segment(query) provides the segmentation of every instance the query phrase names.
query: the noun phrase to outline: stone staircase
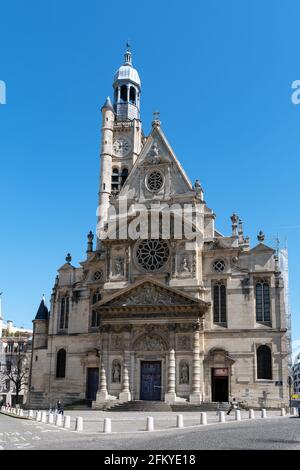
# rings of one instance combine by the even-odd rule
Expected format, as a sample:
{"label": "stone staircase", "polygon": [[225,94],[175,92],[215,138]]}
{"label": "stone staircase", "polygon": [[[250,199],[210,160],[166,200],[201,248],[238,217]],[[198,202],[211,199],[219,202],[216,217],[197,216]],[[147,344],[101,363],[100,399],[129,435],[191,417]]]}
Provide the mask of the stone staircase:
{"label": "stone staircase", "polygon": [[128,411],[130,412],[134,411],[139,412],[154,411],[163,412],[169,412],[173,410],[170,405],[164,402],[160,401],[151,401],[135,400],[137,401],[132,401],[120,403],[114,403],[106,405],[103,409],[104,411],[119,412],[123,412]]}
{"label": "stone staircase", "polygon": [[192,404],[188,402],[184,403],[180,403],[172,405],[171,406],[173,412],[196,412],[217,411],[227,411],[229,408],[229,403],[223,402],[204,402],[200,404]]}

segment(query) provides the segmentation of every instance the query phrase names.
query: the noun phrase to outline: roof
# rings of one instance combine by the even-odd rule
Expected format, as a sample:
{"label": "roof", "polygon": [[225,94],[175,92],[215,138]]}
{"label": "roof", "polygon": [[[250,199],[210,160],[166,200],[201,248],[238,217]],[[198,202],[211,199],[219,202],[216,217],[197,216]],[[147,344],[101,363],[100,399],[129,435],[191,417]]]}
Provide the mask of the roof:
{"label": "roof", "polygon": [[49,313],[48,309],[45,304],[44,300],[43,298],[41,302],[35,318],[35,320],[48,320],[49,318]]}

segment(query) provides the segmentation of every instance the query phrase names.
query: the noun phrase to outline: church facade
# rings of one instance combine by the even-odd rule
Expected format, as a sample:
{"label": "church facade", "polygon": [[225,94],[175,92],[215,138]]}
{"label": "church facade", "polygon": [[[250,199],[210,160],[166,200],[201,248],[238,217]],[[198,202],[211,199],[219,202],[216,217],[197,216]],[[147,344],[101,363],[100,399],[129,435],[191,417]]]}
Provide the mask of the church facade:
{"label": "church facade", "polygon": [[70,254],[60,269],[52,292],[50,313],[42,301],[35,319],[28,406],[47,407],[60,399],[66,404],[89,400],[94,408],[102,409],[105,405],[135,400],[164,401],[170,404],[182,403],[227,402],[233,397],[252,406],[279,407],[288,404],[288,339],[284,298],[284,284],[280,269],[279,253],[264,243],[264,234],[260,231],[256,246],[251,248],[249,238],[244,236],[242,220],[234,213],[231,217],[230,235],[224,236],[215,227],[215,214],[206,204],[199,180],[192,184],[163,133],[158,115],[153,118],[151,134],[144,136],[140,116],[141,81],[137,70],[133,67],[131,52],[126,51],[124,63],[115,73],[113,103],[108,97],[102,109],[102,133],[97,234],[88,233],[86,259],[74,268]]}

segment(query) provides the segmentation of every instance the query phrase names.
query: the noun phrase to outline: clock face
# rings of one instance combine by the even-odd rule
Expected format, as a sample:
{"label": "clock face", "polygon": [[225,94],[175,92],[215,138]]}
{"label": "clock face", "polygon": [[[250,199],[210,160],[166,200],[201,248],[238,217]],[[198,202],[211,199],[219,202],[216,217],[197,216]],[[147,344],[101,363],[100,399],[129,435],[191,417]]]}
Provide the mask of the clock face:
{"label": "clock face", "polygon": [[120,156],[127,156],[130,152],[132,148],[132,144],[130,140],[129,139],[124,137],[119,137],[121,138],[116,139],[113,144],[113,148],[115,155]]}

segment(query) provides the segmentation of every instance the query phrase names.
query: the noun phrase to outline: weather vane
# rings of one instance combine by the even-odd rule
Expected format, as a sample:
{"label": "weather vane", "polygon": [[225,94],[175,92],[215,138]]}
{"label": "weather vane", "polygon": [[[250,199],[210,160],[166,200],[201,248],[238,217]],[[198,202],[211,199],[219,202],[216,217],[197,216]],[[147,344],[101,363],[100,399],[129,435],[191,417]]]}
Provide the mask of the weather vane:
{"label": "weather vane", "polygon": [[129,39],[126,44],[127,50],[130,51],[131,49],[131,45]]}

